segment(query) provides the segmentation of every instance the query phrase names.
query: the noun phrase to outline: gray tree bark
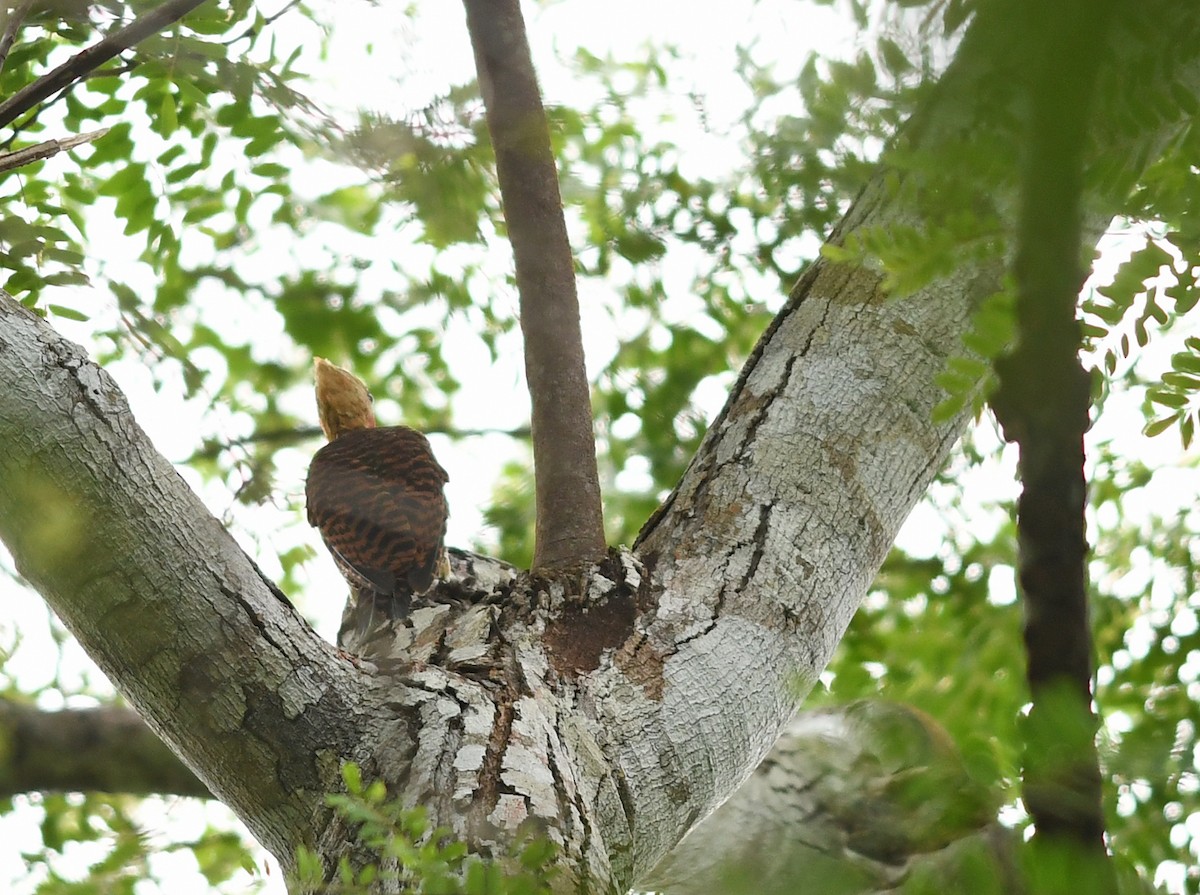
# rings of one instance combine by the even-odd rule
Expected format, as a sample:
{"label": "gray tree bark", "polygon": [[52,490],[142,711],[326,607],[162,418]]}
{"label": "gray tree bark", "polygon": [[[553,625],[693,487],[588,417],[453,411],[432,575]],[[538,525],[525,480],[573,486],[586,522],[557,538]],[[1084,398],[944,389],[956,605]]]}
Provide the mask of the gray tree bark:
{"label": "gray tree bark", "polygon": [[[1019,892],[1013,834],[996,823],[997,796],[972,779],[949,735],[932,718],[911,707],[879,701],[866,701],[800,713],[754,773],[733,796],[687,835],[640,884],[663,895],[792,895],[798,891],[840,895],[913,891],[970,892],[982,895]],[[980,888],[981,875],[995,886]]]}

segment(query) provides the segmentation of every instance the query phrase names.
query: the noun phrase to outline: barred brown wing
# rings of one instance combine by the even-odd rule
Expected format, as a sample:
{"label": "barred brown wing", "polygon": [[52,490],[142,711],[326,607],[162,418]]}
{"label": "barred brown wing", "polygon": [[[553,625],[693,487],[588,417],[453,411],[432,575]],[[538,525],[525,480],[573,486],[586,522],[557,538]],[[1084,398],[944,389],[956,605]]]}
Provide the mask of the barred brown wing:
{"label": "barred brown wing", "polygon": [[347,580],[358,588],[368,587],[385,594],[400,592],[419,593],[430,586],[443,546],[448,509],[442,488],[449,477],[435,459],[426,436],[405,426],[347,431],[318,451],[311,462],[306,487],[308,522],[317,527]]}

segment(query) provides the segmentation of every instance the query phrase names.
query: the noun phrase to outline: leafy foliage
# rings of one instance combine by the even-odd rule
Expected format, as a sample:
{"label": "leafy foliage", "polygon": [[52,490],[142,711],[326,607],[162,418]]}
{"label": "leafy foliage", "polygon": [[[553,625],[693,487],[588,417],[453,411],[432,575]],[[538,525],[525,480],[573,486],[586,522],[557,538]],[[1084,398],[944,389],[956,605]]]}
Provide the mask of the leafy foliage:
{"label": "leafy foliage", "polygon": [[[102,794],[48,794],[31,798],[26,813],[35,808],[41,813],[40,833],[41,848],[20,855],[25,864],[25,877],[21,882],[35,885],[38,895],[86,895],[93,892],[128,893],[147,891],[159,855],[186,854],[209,886],[219,887],[256,869],[243,838],[232,830],[207,827],[196,837],[163,844],[140,818],[140,799]],[[164,881],[163,892],[170,886]]]}
{"label": "leafy foliage", "polygon": [[319,858],[311,851],[300,851],[296,883],[303,887],[344,893],[371,892],[373,885],[386,878],[399,884],[399,892],[424,895],[549,895],[555,847],[542,837],[515,844],[505,860],[488,860],[469,854],[466,844],[451,839],[447,830],[430,829],[422,807],[407,807],[389,798],[382,780],[364,784],[358,767],[350,762],[341,768],[346,793],[328,795],[327,802],[355,831],[356,840],[367,848],[373,860],[355,868],[347,857],[341,860],[332,885],[327,881]]}
{"label": "leafy foliage", "polygon": [[[380,417],[455,433],[454,399],[470,389],[448,332],[467,328],[482,356],[498,365],[516,338],[515,308],[492,165],[474,84],[453,85],[409,115],[338,114],[311,100],[303,66],[313,60],[279,26],[299,20],[319,50],[325,33],[307,7],[286,5],[277,21],[243,0],[214,3],[52,100],[5,135],[5,149],[76,131],[110,128],[94,146],[1,176],[0,266],[8,292],[88,337],[101,362],[139,361],[163,392],[204,403],[204,439],[185,464],[198,482],[244,504],[295,503],[285,486],[290,452],[311,430],[306,371],[312,353],[349,363],[379,397]],[[680,73],[682,51],[660,44],[622,61],[579,50],[569,65],[591,99],[549,110],[586,310],[615,333],[590,345],[610,540],[627,543],[687,465],[739,367],[830,229],[861,189],[885,145],[897,173],[891,189],[920,192],[929,214],[826,250],[836,261],[881,263],[896,293],[910,293],[964,262],[1004,258],[1006,237],[983,197],[1011,171],[1017,152],[1003,141],[965,140],[957,154],[928,159],[906,154],[897,130],[928,93],[927,81],[979,2],[879,3],[853,1],[844,10],[878,41],[849,59],[803,58],[791,69],[746,47],[730,76],[746,93],[745,113],[723,122]],[[881,695],[926,709],[953,733],[975,775],[1002,793],[1016,824],[1017,718],[1025,702],[1010,526],[1008,497],[981,499],[965,484],[996,473],[998,448],[967,443],[921,512],[940,533],[936,549],[894,551],[828,672],[829,699]],[[1118,789],[1110,828],[1116,850],[1143,873],[1195,862],[1197,684],[1195,510],[1137,515],[1125,507],[1150,487],[1151,469],[1098,445],[1092,488],[1098,701],[1107,718],[1105,761]],[[1187,445],[1196,428],[1200,344],[1194,332],[1200,191],[1194,93],[1168,75],[1139,85],[1114,85],[1112,151],[1092,176],[1125,199],[1126,225],[1143,235],[1141,245],[1079,307],[1105,409],[1134,393],[1147,434],[1176,430]],[[67,891],[57,863],[67,840],[103,837],[113,848],[98,864],[91,891],[133,886],[152,851],[127,800],[46,798],[43,850],[29,860],[47,869],[47,891]],[[363,843],[448,885],[493,885],[491,873],[349,773],[347,793],[333,807],[360,826]],[[101,3],[64,18],[35,9],[0,72],[0,92],[8,96],[145,4]],[[978,383],[1012,335],[1009,293],[981,297],[974,330],[943,376],[948,415],[979,399]],[[531,555],[532,491],[528,459],[519,445],[487,502],[481,547],[523,564]],[[1150,121],[1180,121],[1178,134],[1139,183],[1124,177],[1118,135]],[[227,838],[188,843],[212,884],[225,880],[247,859]],[[741,160],[713,172],[684,151],[694,133],[739,146]],[[296,542],[274,555],[289,593],[299,590],[310,549]],[[1165,344],[1168,369],[1146,373],[1147,357]],[[341,885],[360,887],[369,868],[346,869]],[[1186,892],[1200,892],[1200,878],[1184,875]],[[1147,73],[1181,60],[1147,60]]]}

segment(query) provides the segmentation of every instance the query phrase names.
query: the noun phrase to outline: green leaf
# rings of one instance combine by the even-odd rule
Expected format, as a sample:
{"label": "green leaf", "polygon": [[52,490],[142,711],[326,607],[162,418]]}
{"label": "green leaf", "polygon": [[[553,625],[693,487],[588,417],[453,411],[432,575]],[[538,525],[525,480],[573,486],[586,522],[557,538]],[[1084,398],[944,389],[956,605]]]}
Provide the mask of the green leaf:
{"label": "green leaf", "polygon": [[878,47],[885,67],[892,76],[898,77],[912,71],[913,67],[906,54],[895,41],[889,38],[884,38],[879,41]]}
{"label": "green leaf", "polygon": [[141,163],[131,163],[121,168],[114,174],[106,180],[102,182],[97,190],[98,194],[107,196],[124,197],[134,193],[149,193],[145,165]]}
{"label": "green leaf", "polygon": [[86,321],[90,318],[88,314],[65,306],[54,304],[48,304],[46,308],[56,315],[64,318],[79,321]]}
{"label": "green leaf", "polygon": [[1172,355],[1171,360],[1171,364],[1174,369],[1183,372],[1196,374],[1200,375],[1200,355],[1189,352],[1181,352]]}
{"label": "green leaf", "polygon": [[164,136],[169,136],[177,129],[178,125],[177,109],[175,96],[169,92],[163,94],[159,108],[157,121],[159,132]]}
{"label": "green leaf", "polygon": [[1187,397],[1178,393],[1159,389],[1152,389],[1148,391],[1147,396],[1150,401],[1166,406],[1176,408],[1181,408],[1187,405]]}
{"label": "green leaf", "polygon": [[1156,436],[1174,426],[1179,419],[1179,415],[1175,414],[1157,419],[1147,423],[1143,429],[1144,434],[1151,437]]}

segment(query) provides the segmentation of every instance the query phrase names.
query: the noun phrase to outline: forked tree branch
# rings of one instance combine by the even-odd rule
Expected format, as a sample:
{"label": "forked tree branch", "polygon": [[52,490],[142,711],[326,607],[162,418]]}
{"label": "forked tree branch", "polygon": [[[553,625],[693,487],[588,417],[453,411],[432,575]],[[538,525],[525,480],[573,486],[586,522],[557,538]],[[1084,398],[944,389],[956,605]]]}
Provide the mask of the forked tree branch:
{"label": "forked tree branch", "polygon": [[30,110],[59,90],[66,88],[118,54],[154,34],[202,4],[206,0],[168,0],[126,26],[111,34],[72,57],[64,63],[0,103],[0,126],[9,124],[26,111]]}
{"label": "forked tree branch", "polygon": [[568,240],[548,127],[532,62],[518,0],[465,0],[467,19],[496,159],[502,202],[515,259],[528,383],[531,396],[536,510],[535,568],[559,568],[600,559],[606,551],[589,392],[584,360],[572,254]]}

